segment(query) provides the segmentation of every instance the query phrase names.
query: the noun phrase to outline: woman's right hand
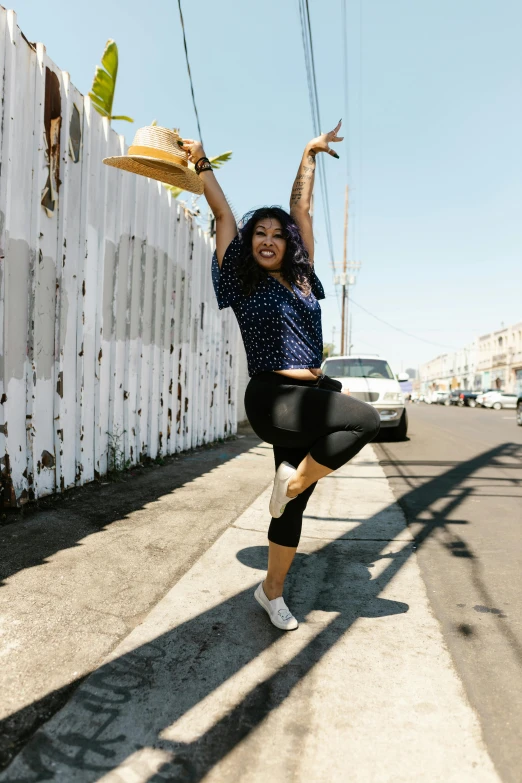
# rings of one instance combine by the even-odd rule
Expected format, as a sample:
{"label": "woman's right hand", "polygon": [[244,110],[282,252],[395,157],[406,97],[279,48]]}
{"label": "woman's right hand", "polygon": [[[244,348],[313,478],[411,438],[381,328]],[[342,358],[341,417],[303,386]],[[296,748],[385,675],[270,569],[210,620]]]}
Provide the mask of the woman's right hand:
{"label": "woman's right hand", "polygon": [[206,156],[202,145],[200,141],[189,139],[182,139],[180,146],[188,153],[189,159],[191,163],[196,164],[198,160]]}

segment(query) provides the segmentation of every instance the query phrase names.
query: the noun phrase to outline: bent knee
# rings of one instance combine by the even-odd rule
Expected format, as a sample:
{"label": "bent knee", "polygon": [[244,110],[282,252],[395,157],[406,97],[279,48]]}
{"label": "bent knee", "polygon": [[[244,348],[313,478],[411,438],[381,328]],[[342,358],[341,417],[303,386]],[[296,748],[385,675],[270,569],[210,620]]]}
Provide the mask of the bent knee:
{"label": "bent knee", "polygon": [[365,404],[364,412],[361,413],[360,422],[360,426],[365,437],[369,440],[371,440],[376,437],[379,432],[381,425],[380,416],[377,410],[372,406],[368,404]]}
{"label": "bent knee", "polygon": [[380,430],[381,426],[381,421],[379,412],[374,408],[373,407],[374,417],[374,422],[372,430],[372,436],[371,434],[372,439],[376,437],[378,434]]}

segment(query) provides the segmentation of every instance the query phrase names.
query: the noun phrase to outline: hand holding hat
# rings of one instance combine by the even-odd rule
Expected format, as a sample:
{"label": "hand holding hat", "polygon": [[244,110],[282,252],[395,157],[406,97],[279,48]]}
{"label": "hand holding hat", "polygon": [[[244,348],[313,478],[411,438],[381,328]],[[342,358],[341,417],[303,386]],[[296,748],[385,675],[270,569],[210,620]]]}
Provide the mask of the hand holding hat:
{"label": "hand holding hat", "polygon": [[180,148],[187,152],[189,161],[195,165],[201,158],[206,157],[202,144],[200,141],[189,139],[181,139],[179,142]]}
{"label": "hand holding hat", "polygon": [[182,140],[175,131],[157,126],[148,126],[137,131],[133,143],[129,148],[126,155],[104,158],[103,162],[111,166],[125,170],[163,182],[197,194],[203,194],[203,182],[188,164],[190,148],[192,158],[197,144],[202,150],[201,143],[188,140]]}

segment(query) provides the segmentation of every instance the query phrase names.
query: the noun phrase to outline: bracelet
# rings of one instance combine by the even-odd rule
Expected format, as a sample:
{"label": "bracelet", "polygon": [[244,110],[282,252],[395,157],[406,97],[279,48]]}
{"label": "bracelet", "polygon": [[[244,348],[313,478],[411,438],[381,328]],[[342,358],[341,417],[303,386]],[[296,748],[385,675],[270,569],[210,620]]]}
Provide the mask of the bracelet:
{"label": "bracelet", "polygon": [[212,165],[207,157],[202,157],[196,162],[195,166],[195,170],[198,175],[204,171],[212,170]]}

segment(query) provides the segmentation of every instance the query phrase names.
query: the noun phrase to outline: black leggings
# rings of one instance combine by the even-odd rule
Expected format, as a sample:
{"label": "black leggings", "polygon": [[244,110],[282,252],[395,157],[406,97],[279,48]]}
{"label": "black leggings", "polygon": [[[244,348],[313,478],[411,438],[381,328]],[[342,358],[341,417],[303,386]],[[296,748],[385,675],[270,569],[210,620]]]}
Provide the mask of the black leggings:
{"label": "black leggings", "polygon": [[[380,428],[380,417],[373,407],[348,395],[318,388],[313,381],[299,380],[272,372],[264,372],[252,377],[245,392],[245,409],[252,428],[260,438],[272,444],[276,469],[284,460],[296,467],[308,453],[319,463],[333,470],[337,469],[354,457],[363,447],[376,436]],[[268,535],[270,541],[285,546],[296,547],[300,540],[303,513],[317,483],[315,483],[287,505],[282,516],[278,519],[272,518]]]}

